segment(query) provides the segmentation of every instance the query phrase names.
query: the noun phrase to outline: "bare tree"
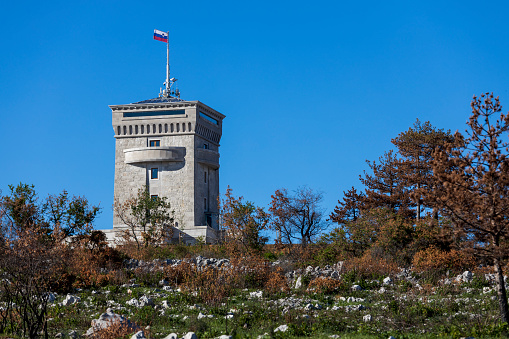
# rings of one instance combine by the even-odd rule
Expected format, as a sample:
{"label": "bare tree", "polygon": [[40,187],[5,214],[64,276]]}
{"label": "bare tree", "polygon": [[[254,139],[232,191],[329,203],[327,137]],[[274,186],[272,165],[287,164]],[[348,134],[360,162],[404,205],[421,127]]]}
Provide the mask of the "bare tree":
{"label": "bare tree", "polygon": [[276,190],[274,194],[271,196],[272,200],[269,210],[272,215],[271,228],[278,233],[278,241],[290,244],[295,240],[299,241],[304,246],[313,242],[316,237],[324,230],[328,227],[329,223],[324,219],[325,211],[320,205],[322,201],[323,197],[322,193],[313,190],[307,187],[299,187],[291,196],[286,189]]}

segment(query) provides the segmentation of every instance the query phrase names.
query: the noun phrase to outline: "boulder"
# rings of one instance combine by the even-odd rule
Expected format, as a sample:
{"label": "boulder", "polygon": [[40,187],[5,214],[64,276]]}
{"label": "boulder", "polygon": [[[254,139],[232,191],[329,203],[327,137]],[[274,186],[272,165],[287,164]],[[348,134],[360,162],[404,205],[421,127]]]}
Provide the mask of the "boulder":
{"label": "boulder", "polygon": [[274,332],[286,332],[288,329],[288,325],[281,325],[275,329],[274,328]]}
{"label": "boulder", "polygon": [[101,314],[99,318],[92,320],[91,324],[91,328],[88,329],[85,336],[94,338],[96,333],[101,330],[110,327],[110,326],[118,323],[129,328],[133,330],[133,331],[139,329],[136,325],[126,318],[121,315],[114,313],[112,309],[108,307],[106,313]]}
{"label": "boulder", "polygon": [[70,294],[67,294],[66,298],[64,300],[61,304],[63,306],[67,306],[72,305],[81,301],[81,298]]}
{"label": "boulder", "polygon": [[198,339],[195,333],[193,332],[189,332],[182,338],[185,339]]}
{"label": "boulder", "polygon": [[176,333],[172,333],[170,334],[164,338],[162,339],[178,339],[178,335]]}
{"label": "boulder", "polygon": [[295,289],[300,289],[302,286],[302,276],[299,276],[296,281],[295,284]]}
{"label": "boulder", "polygon": [[131,338],[132,339],[146,339],[146,338],[143,331],[138,331],[138,332],[134,334]]}
{"label": "boulder", "polygon": [[350,288],[354,291],[361,291],[362,289],[362,287],[358,285],[354,285]]}

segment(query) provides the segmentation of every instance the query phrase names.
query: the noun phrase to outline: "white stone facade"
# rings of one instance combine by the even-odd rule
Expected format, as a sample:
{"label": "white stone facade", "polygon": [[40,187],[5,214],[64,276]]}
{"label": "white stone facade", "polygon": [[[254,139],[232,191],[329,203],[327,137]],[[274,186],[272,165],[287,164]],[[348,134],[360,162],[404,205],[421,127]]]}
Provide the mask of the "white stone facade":
{"label": "white stone facade", "polygon": [[[112,123],[116,139],[114,196],[115,200],[123,201],[137,194],[138,190],[147,184],[150,194],[167,197],[175,213],[176,227],[185,233],[184,239],[188,242],[200,237],[209,242],[215,241],[218,227],[219,169],[219,144],[222,133],[222,121],[225,116],[198,101],[187,101],[167,100],[160,98],[133,104],[108,106],[112,109]],[[114,215],[113,228],[115,232],[124,228],[119,218]]]}

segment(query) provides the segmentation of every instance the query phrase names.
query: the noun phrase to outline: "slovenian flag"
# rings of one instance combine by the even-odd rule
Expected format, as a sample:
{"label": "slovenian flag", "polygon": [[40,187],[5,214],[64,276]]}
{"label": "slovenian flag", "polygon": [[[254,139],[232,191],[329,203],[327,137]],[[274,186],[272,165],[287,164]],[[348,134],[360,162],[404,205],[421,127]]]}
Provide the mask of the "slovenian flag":
{"label": "slovenian flag", "polygon": [[154,39],[160,41],[168,43],[168,34],[169,33],[154,29]]}

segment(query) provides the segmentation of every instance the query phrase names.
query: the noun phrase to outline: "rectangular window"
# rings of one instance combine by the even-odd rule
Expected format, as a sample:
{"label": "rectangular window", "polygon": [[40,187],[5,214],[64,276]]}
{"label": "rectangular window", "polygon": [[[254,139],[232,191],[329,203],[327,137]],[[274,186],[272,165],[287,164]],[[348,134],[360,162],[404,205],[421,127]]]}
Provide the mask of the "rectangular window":
{"label": "rectangular window", "polygon": [[209,149],[209,146],[206,142],[203,146],[204,149]]}
{"label": "rectangular window", "polygon": [[163,111],[147,111],[127,112],[123,113],[123,118],[130,117],[146,117],[155,116],[176,115],[183,115],[185,114],[185,110],[167,110]]}
{"label": "rectangular window", "polygon": [[150,173],[151,180],[152,179],[158,179],[158,168],[151,168]]}
{"label": "rectangular window", "polygon": [[151,199],[154,200],[156,200],[158,197],[158,195],[151,195]]}
{"label": "rectangular window", "polygon": [[204,182],[207,183],[207,172],[204,172]]}
{"label": "rectangular window", "polygon": [[204,198],[204,210],[207,211],[208,210],[207,207],[207,198]]}
{"label": "rectangular window", "polygon": [[152,147],[160,147],[160,140],[150,140],[149,142],[149,146]]}
{"label": "rectangular window", "polygon": [[202,112],[200,112],[200,117],[201,117],[212,123],[216,125],[218,125],[218,120],[217,120]]}

